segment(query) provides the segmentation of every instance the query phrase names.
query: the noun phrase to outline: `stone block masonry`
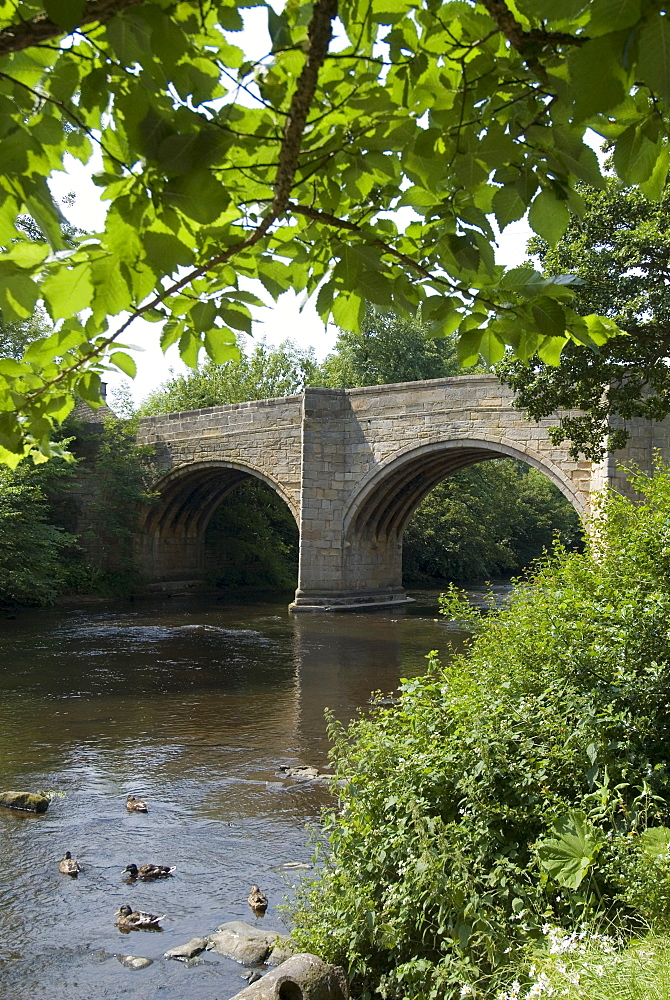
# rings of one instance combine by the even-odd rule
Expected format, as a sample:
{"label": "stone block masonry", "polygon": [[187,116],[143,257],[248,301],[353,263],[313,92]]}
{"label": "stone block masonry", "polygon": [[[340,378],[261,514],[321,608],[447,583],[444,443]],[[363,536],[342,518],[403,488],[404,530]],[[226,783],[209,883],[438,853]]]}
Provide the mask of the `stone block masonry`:
{"label": "stone block masonry", "polygon": [[655,449],[670,454],[670,424],[635,420],[630,448],[597,464],[571,459],[567,447],[552,445],[547,430],[559,420],[557,414],[536,425],[512,407],[513,394],[491,375],[476,375],[348,390],[312,388],[297,396],[230,405],[142,419],[138,442],[153,446],[157,472],[155,488],[160,501],[144,513],[138,540],[139,557],[146,577],[160,585],[201,579],[204,574],[204,534],[214,510],[242,478],[252,475],[266,483],[284,500],[295,517],[300,533],[299,583],[292,611],[329,610],[403,604],[408,600],[402,587],[402,535],[409,517],[432,488],[455,471],[478,462],[503,457],[517,458],[546,473],[583,518],[588,518],[594,495],[608,484],[624,490],[625,480],[617,465],[633,459],[645,470],[651,469]]}

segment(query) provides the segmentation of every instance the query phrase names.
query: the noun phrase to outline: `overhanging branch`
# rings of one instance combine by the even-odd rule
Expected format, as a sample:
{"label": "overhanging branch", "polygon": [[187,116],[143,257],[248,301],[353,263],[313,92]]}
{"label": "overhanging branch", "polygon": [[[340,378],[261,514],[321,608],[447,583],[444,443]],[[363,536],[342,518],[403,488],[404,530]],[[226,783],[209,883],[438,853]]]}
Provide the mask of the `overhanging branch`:
{"label": "overhanging branch", "polygon": [[[68,31],[48,18],[46,14],[40,14],[31,19],[7,26],[0,31],[0,57],[32,46],[36,46],[55,38],[67,35]],[[96,22],[105,23],[124,10],[141,4],[145,0],[93,0],[87,4],[77,27]]]}

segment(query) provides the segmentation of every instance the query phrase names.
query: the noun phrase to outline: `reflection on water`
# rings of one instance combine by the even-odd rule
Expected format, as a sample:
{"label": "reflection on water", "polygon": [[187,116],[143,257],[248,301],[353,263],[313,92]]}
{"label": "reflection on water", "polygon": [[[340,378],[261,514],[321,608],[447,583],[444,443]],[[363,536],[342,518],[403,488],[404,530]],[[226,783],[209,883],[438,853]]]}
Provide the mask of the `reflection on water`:
{"label": "reflection on water", "polygon": [[[53,801],[46,815],[29,817],[0,808],[0,995],[45,1000],[104,998],[224,1000],[244,987],[240,966],[208,953],[190,966],[160,958],[165,950],[232,919],[255,920],[245,900],[252,882],[268,892],[271,904],[262,926],[285,932],[278,906],[297,874],[281,866],[310,859],[306,825],[314,823],[328,795],[323,784],[286,781],[278,773],[279,766],[306,764],[327,768],[327,743],[323,713],[327,705],[343,720],[351,718],[375,690],[394,691],[400,678],[423,672],[427,650],[448,647],[455,639],[436,618],[436,606],[418,605],[410,615],[287,615],[284,604],[229,605],[191,596],[167,601],[29,611],[0,624],[0,790],[58,790],[66,795]],[[162,932],[121,935],[114,925],[114,912],[124,903],[165,916]],[[177,865],[174,877],[154,883],[128,883],[120,873],[129,862]],[[58,873],[58,861],[68,849],[84,868],[76,880]],[[130,953],[157,960],[144,971],[128,971],[116,958]],[[148,800],[149,814],[128,814],[123,804],[130,791]]]}

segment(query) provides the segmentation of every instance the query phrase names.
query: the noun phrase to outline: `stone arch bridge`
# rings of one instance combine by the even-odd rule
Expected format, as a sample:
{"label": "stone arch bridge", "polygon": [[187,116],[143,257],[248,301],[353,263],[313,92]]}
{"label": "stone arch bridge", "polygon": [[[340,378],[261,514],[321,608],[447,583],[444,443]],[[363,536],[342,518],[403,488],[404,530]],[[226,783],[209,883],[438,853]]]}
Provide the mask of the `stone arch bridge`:
{"label": "stone arch bridge", "polygon": [[518,458],[546,474],[584,518],[588,515],[594,494],[608,484],[625,491],[626,483],[616,464],[633,461],[648,470],[655,447],[669,455],[670,433],[666,425],[635,420],[627,449],[598,463],[571,460],[566,447],[552,445],[547,430],[558,418],[550,417],[536,425],[512,406],[513,394],[492,375],[475,375],[349,390],[310,388],[299,395],[144,418],[139,425],[139,443],[153,446],[158,502],[143,513],[138,542],[140,561],[147,580],[164,587],[202,580],[205,574],[205,530],[214,511],[241,479],[251,476],[264,481],[286,502],[298,525],[300,541],[299,584],[291,610],[336,610],[402,604],[408,600],[402,586],[402,535],[408,519],[430,490],[450,474],[474,463],[502,457]]}

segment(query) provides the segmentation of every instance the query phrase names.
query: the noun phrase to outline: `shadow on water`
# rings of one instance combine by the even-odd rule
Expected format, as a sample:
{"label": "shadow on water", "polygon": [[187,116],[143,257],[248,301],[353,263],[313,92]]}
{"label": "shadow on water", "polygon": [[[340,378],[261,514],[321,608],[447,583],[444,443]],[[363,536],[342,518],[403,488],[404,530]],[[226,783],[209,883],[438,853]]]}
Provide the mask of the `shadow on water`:
{"label": "shadow on water", "polygon": [[[301,764],[328,765],[324,707],[346,721],[368,703],[371,691],[393,692],[400,677],[422,673],[428,649],[447,651],[455,636],[437,620],[436,596],[427,592],[409,615],[287,615],[285,604],[225,602],[200,597],[19,612],[14,620],[0,621],[0,789],[60,790],[46,814],[29,817],[0,808],[0,982],[13,1000],[182,999],[187,993],[203,1000],[224,1000],[244,987],[240,967],[208,952],[189,966],[161,959],[164,951],[233,919],[256,920],[245,902],[251,883],[258,883],[271,897],[263,928],[286,932],[278,906],[298,875],[282,865],[311,860],[306,827],[315,823],[329,795],[325,783],[285,780],[278,769]],[[114,925],[114,912],[124,903],[165,916],[162,933],[121,935]],[[127,882],[120,872],[129,862],[177,865],[174,876],[156,883]],[[58,873],[58,861],[68,849],[84,868],[76,880]],[[125,969],[116,958],[132,953],[156,960],[142,972]],[[131,791],[147,799],[149,814],[128,814],[123,803]]]}

